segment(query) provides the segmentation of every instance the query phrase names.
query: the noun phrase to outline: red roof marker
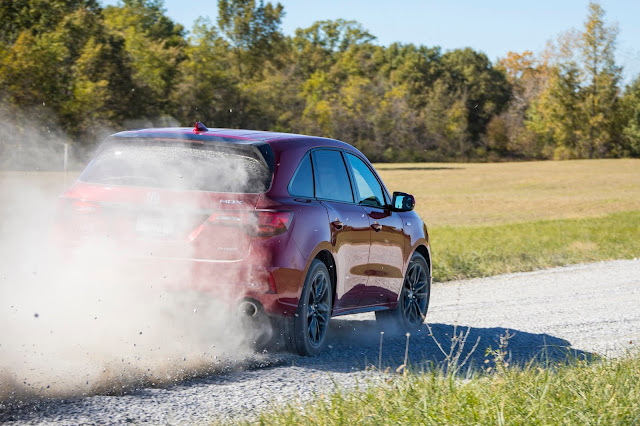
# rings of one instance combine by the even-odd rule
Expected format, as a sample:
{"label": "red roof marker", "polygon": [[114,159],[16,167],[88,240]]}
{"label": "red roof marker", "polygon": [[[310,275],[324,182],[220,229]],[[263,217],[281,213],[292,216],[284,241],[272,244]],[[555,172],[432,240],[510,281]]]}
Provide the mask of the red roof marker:
{"label": "red roof marker", "polygon": [[195,124],[194,132],[205,132],[209,130],[204,124],[198,121],[196,121]]}

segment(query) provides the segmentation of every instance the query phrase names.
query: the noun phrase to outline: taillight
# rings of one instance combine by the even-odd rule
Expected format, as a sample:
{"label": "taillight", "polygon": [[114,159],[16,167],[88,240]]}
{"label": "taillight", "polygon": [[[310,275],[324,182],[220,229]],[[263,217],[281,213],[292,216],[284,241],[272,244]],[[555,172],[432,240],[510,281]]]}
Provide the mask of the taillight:
{"label": "taillight", "polygon": [[57,214],[59,219],[71,219],[77,215],[92,215],[100,212],[101,208],[99,204],[81,200],[64,198],[60,198],[58,202]]}
{"label": "taillight", "polygon": [[265,210],[256,210],[252,212],[218,212],[211,214],[207,221],[192,231],[189,237],[191,241],[195,240],[205,229],[209,225],[244,229],[250,237],[269,237],[281,234],[286,232],[293,218],[293,212]]}
{"label": "taillight", "polygon": [[100,206],[94,203],[84,201],[80,200],[75,200],[77,201],[72,202],[72,212],[79,214],[91,214],[98,213],[100,209]]}
{"label": "taillight", "polygon": [[254,236],[263,237],[275,236],[286,232],[293,218],[293,212],[260,210],[255,210],[256,222],[252,228],[251,234]]}
{"label": "taillight", "polygon": [[86,238],[90,236],[96,236],[99,234],[106,234],[106,224],[102,212],[102,207],[96,203],[82,200],[65,198],[60,198],[57,211],[56,222],[56,238],[60,238],[61,242],[81,238]]}

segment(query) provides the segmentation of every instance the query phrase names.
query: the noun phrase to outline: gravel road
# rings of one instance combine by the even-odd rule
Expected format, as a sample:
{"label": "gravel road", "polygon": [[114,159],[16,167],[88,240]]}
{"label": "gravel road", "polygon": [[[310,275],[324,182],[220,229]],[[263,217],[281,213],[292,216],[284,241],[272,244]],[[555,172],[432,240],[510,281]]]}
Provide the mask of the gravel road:
{"label": "gravel road", "polygon": [[[564,357],[567,353],[618,356],[630,350],[637,350],[640,337],[640,259],[626,261],[613,261],[439,284],[434,285],[428,319],[433,335],[426,329],[409,337],[409,360],[414,366],[444,359],[434,339],[446,349],[451,347],[451,336],[462,331],[469,332],[463,351],[468,351],[479,338],[479,343],[469,360],[477,365],[483,363],[487,346],[496,348],[501,335],[514,335],[509,339],[508,348],[512,362],[524,362],[539,355],[544,348],[550,357]],[[0,411],[0,424],[101,424],[150,423],[155,424],[206,423],[219,418],[234,419],[251,417],[258,411],[272,408],[286,402],[303,401],[336,388],[352,389],[375,375],[368,367],[379,364],[380,332],[371,313],[332,320],[329,348],[313,359],[283,354],[265,355],[268,367],[251,366],[243,371],[216,374],[160,389],[144,388],[123,396],[94,396],[62,401],[52,400]],[[395,368],[403,363],[406,336],[385,333],[383,344],[382,366]]]}

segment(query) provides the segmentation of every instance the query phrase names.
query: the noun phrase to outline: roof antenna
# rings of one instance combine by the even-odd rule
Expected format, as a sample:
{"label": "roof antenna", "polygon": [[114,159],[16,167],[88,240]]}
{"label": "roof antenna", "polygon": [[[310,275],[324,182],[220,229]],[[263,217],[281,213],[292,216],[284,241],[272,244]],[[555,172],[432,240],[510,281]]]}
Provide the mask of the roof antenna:
{"label": "roof antenna", "polygon": [[205,132],[209,130],[202,122],[196,121],[195,124],[194,132]]}

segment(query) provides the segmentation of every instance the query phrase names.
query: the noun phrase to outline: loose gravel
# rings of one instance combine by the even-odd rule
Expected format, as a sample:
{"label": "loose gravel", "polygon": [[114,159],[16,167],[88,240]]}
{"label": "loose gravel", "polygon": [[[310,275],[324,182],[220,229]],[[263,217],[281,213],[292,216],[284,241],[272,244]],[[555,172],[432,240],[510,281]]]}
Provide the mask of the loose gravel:
{"label": "loose gravel", "polygon": [[[612,261],[433,285],[427,328],[408,337],[409,362],[418,368],[445,359],[436,342],[447,352],[452,348],[452,336],[468,332],[461,354],[465,358],[477,341],[477,347],[469,356],[469,363],[479,365],[484,361],[486,347],[496,348],[501,336],[510,336],[507,346],[512,363],[521,363],[542,355],[550,358],[595,354],[616,357],[637,349],[640,336],[640,260]],[[246,370],[216,374],[163,388],[143,388],[122,396],[93,396],[67,400],[48,400],[17,407],[0,409],[0,422],[4,424],[205,424],[217,420],[251,419],[260,411],[274,408],[282,404],[303,402],[336,389],[349,390],[365,385],[380,374],[371,366],[395,369],[404,362],[407,337],[386,332],[383,338],[381,359],[379,355],[381,333],[371,313],[333,319],[328,349],[312,359],[285,354],[265,354],[267,367],[249,364]]]}

